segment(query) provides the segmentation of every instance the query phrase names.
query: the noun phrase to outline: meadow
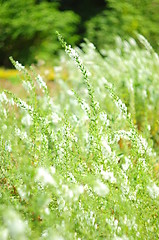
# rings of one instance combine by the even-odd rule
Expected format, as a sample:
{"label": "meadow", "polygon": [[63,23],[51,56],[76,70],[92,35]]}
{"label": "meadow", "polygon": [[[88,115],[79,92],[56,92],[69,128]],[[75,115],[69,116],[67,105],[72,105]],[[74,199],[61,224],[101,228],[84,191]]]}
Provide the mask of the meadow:
{"label": "meadow", "polygon": [[[16,60],[9,58],[22,78],[25,96],[22,98],[5,89],[0,94],[0,159],[1,163],[0,182],[0,239],[4,240],[13,239],[19,240],[32,239],[65,240],[103,239],[114,240],[159,239],[159,108],[159,57],[148,42],[143,36],[137,35],[142,49],[132,37],[127,42],[116,37],[116,45],[113,49],[98,51],[93,44],[87,40],[78,48],[74,49],[64,41],[61,35],[57,33],[58,39],[65,51],[61,52],[61,62],[54,69],[56,76],[54,82],[56,89],[52,95],[46,83],[32,66],[28,69]],[[63,68],[67,70],[67,80],[62,77]]]}

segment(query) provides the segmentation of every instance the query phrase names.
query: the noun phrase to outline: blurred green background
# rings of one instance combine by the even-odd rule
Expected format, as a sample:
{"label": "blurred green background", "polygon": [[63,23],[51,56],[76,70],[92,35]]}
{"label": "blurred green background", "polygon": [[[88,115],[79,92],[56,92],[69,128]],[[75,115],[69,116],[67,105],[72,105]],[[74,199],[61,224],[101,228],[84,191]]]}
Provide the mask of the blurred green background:
{"label": "blurred green background", "polygon": [[116,36],[121,36],[123,40],[131,36],[131,37],[136,38],[135,32],[143,34],[154,48],[159,52],[159,29],[159,0],[106,0],[108,1],[100,0],[0,0],[0,65],[7,68],[11,67],[9,56],[13,56],[17,60],[23,64],[27,65],[42,60],[50,64],[54,64],[57,61],[60,48],[55,32],[56,30],[60,32],[68,42],[73,45],[78,45],[82,42],[84,38],[87,38],[96,45],[97,49],[108,48],[114,46]]}

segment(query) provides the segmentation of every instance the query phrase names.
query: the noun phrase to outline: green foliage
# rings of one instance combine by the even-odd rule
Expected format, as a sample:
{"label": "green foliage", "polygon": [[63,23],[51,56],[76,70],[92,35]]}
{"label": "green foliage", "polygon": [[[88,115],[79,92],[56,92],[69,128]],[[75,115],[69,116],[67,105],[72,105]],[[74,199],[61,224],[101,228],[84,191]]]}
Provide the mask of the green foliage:
{"label": "green foliage", "polygon": [[158,32],[159,18],[159,0],[148,0],[138,1],[134,0],[132,1],[126,0],[128,1],[107,0],[108,8],[101,13],[96,16],[86,23],[86,27],[87,31],[86,35],[90,41],[92,41],[100,50],[103,46],[103,44],[110,45],[114,45],[115,39],[116,36],[120,36],[124,39],[128,39],[130,36],[136,39],[135,33],[137,32],[145,36],[158,51],[158,43],[159,36]]}
{"label": "green foliage", "polygon": [[59,50],[59,45],[56,38],[55,31],[58,30],[63,32],[65,37],[73,44],[80,38],[76,34],[77,25],[79,22],[79,17],[71,11],[59,12],[57,3],[41,2],[40,4],[36,4],[34,0],[23,1],[13,0],[9,0],[7,1],[1,1],[0,6],[0,54],[0,64],[8,65],[8,59],[10,55],[11,55],[23,62],[30,64],[36,60],[34,59],[41,59],[49,61],[54,61],[54,54]]}
{"label": "green foliage", "polygon": [[[58,80],[59,90],[58,94],[50,97],[48,88],[41,76],[36,74],[32,68],[28,71],[24,66],[10,58],[11,62],[24,78],[23,85],[29,96],[24,100],[5,90],[0,95],[0,159],[1,163],[0,182],[0,238],[4,240],[11,239],[21,240],[30,239],[64,239],[68,240],[91,239],[135,239],[159,239],[159,217],[158,213],[159,205],[159,179],[153,168],[154,164],[158,159],[151,141],[151,115],[158,114],[155,108],[159,106],[158,101],[158,87],[157,82],[159,77],[158,70],[159,58],[145,39],[139,35],[140,40],[145,44],[146,50],[140,50],[133,38],[128,42],[120,42],[117,48],[106,52],[107,57],[103,59],[90,42],[83,44],[83,49],[74,50],[58,33],[59,39],[66,52],[78,68],[79,72],[73,67],[73,63],[62,57],[62,63],[66,65],[70,73],[68,81]],[[141,118],[140,109],[136,108],[140,103],[140,99],[145,105],[144,111],[146,112],[144,125],[145,129],[139,131],[134,120],[137,112]],[[147,77],[151,78],[151,85]]]}

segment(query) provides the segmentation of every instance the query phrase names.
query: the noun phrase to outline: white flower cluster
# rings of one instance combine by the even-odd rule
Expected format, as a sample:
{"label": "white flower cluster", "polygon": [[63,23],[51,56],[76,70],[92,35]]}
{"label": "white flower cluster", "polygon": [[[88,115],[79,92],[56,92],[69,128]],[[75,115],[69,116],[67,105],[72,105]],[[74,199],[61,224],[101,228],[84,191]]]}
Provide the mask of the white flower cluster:
{"label": "white flower cluster", "polygon": [[83,62],[79,55],[71,46],[72,45],[67,45],[69,46],[66,46],[65,50],[68,55],[69,55],[72,60],[74,60],[74,61],[76,65],[82,73],[83,74],[87,77],[91,75],[91,73],[87,70],[85,68],[83,64]]}
{"label": "white flower cluster", "polygon": [[125,157],[125,163],[123,164],[122,165],[123,170],[126,171],[128,170],[129,166],[132,166],[131,160],[127,157]]}
{"label": "white flower cluster", "polygon": [[21,71],[25,69],[25,68],[22,64],[17,61],[15,63],[15,68],[19,71]]}
{"label": "white flower cluster", "polygon": [[127,108],[125,104],[120,100],[122,99],[117,99],[119,100],[115,101],[115,103],[118,109],[119,109],[125,119],[125,115],[127,115]]}
{"label": "white flower cluster", "polygon": [[58,115],[58,114],[54,112],[53,114],[52,112],[51,118],[53,123],[56,124],[60,121],[61,121],[61,119]]}
{"label": "white flower cluster", "polygon": [[120,228],[119,223],[117,219],[116,220],[114,216],[112,216],[112,217],[108,219],[107,217],[106,219],[106,223],[109,224],[112,230],[118,233],[121,231],[121,226]]}
{"label": "white flower cluster", "polygon": [[103,171],[103,165],[101,169],[101,174],[105,180],[107,180],[111,182],[112,183],[116,183],[116,178],[114,177],[114,173],[110,171]]}
{"label": "white flower cluster", "polygon": [[12,209],[8,209],[3,216],[4,222],[8,230],[9,234],[12,239],[25,239],[25,233],[26,227],[25,223],[21,220],[20,216],[13,210]]}
{"label": "white flower cluster", "polygon": [[10,141],[6,141],[5,144],[5,150],[9,152],[13,151],[12,150],[11,144]]}
{"label": "white flower cluster", "polygon": [[40,167],[37,172],[36,179],[34,180],[39,181],[44,185],[50,184],[51,185],[56,186],[56,183],[54,179],[47,169]]}
{"label": "white flower cluster", "polygon": [[159,188],[154,182],[152,185],[147,187],[149,193],[151,197],[152,198],[157,198],[159,195]]}
{"label": "white flower cluster", "polygon": [[107,118],[107,114],[103,112],[102,111],[99,115],[100,120],[102,121],[104,125],[109,126],[109,122],[110,123],[108,119]]}
{"label": "white flower cluster", "polygon": [[37,82],[41,90],[41,88],[44,90],[48,89],[47,88],[47,86],[45,82],[42,77],[38,74],[37,78],[36,79]]}
{"label": "white flower cluster", "polygon": [[3,102],[8,103],[8,99],[5,93],[3,91],[0,95],[0,102],[3,103]]}
{"label": "white flower cluster", "polygon": [[29,93],[32,89],[32,86],[30,82],[28,81],[23,81],[22,86],[23,84],[24,89]]}
{"label": "white flower cluster", "polygon": [[111,154],[112,151],[111,148],[108,143],[108,139],[107,138],[102,136],[101,138],[101,142],[103,146],[109,155],[110,154]]}
{"label": "white flower cluster", "polygon": [[21,121],[23,125],[28,126],[28,127],[32,125],[33,123],[32,117],[30,116],[31,115],[27,113],[22,119]]}
{"label": "white flower cluster", "polygon": [[19,100],[17,103],[17,106],[24,110],[28,110],[33,111],[33,108],[30,106],[24,101],[20,99]]}
{"label": "white flower cluster", "polygon": [[105,197],[108,193],[109,195],[109,189],[107,185],[102,182],[98,179],[95,183],[94,188],[94,190],[97,194],[98,195],[102,197]]}

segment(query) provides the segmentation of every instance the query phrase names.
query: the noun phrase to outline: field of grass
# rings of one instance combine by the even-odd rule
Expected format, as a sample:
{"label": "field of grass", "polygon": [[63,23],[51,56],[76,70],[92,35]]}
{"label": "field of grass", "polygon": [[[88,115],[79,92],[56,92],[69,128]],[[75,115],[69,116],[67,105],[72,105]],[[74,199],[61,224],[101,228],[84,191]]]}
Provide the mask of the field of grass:
{"label": "field of grass", "polygon": [[[144,46],[141,50],[132,38],[127,42],[117,38],[117,47],[108,51],[103,50],[100,54],[91,42],[85,41],[80,49],[73,49],[65,43],[62,37],[58,34],[59,41],[66,51],[66,55],[62,54],[60,66],[53,68],[56,75],[54,82],[55,90],[51,92],[43,78],[32,68],[28,70],[17,61],[11,60],[16,69],[20,72],[23,80],[23,86],[26,92],[23,98],[5,89],[0,93],[0,159],[1,163],[0,182],[0,239],[6,240],[11,239],[19,240],[32,239],[64,240],[105,239],[116,240],[159,239],[159,108],[159,58],[152,48],[143,36],[137,36]],[[64,68],[67,73],[67,82],[63,74]]]}

